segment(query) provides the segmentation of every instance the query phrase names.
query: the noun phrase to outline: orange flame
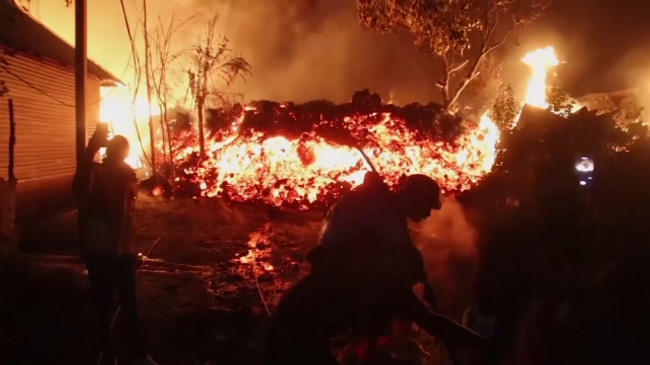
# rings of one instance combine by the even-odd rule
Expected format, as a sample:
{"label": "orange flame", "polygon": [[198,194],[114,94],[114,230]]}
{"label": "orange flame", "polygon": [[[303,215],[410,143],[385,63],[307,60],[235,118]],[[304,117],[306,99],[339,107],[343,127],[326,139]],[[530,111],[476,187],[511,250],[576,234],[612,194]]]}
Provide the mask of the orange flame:
{"label": "orange flame", "polygon": [[[258,199],[262,191],[267,190],[263,199],[273,205],[306,200],[311,203],[317,200],[321,191],[334,182],[348,182],[355,186],[361,183],[365,174],[369,170],[358,150],[349,147],[336,145],[314,135],[293,139],[280,136],[266,139],[262,133],[254,133],[249,137],[238,137],[236,133],[244,116],[232,126],[229,137],[221,141],[210,141],[206,149],[208,157],[201,165],[185,170],[200,186],[205,196],[216,196],[223,191],[224,182],[236,191],[241,200]],[[389,183],[395,183],[404,174],[422,173],[437,179],[445,189],[468,189],[490,170],[494,161],[495,144],[498,139],[498,129],[488,118],[484,118],[453,146],[440,142],[418,140],[402,121],[386,113],[380,122],[368,130],[376,147],[369,147],[364,151]],[[193,136],[174,157],[183,162],[189,154],[199,151]],[[353,129],[358,126],[361,117],[349,117],[344,121]]]}
{"label": "orange flame", "polygon": [[[308,134],[296,139],[283,136],[266,137],[262,132],[254,132],[245,136],[237,134],[245,115],[241,114],[233,123],[229,132],[217,139],[207,139],[206,144],[206,157],[200,164],[187,167],[185,173],[200,187],[202,195],[210,197],[223,193],[225,189],[233,190],[237,200],[261,199],[272,205],[280,206],[286,203],[301,203],[300,208],[306,209],[309,203],[317,202],[322,191],[335,182],[349,182],[353,187],[361,183],[366,172],[370,170],[358,150],[345,146],[333,144],[314,134]],[[381,121],[367,130],[373,143],[364,150],[389,184],[393,185],[405,174],[425,174],[437,180],[445,190],[465,190],[470,188],[492,169],[494,162],[496,145],[499,139],[499,131],[487,113],[482,116],[478,124],[470,128],[453,144],[417,139],[414,133],[407,128],[404,120],[385,112],[382,116]],[[552,46],[530,52],[521,60],[531,67],[532,75],[526,91],[525,103],[540,107],[547,107],[546,92],[546,80],[549,67],[556,66],[559,62]],[[174,157],[177,163],[186,161],[190,155],[199,151],[196,133],[182,137]],[[360,121],[369,116],[354,116],[344,120],[351,130],[362,128]]]}
{"label": "orange flame", "polygon": [[524,102],[529,105],[545,109],[549,106],[546,95],[547,87],[548,68],[559,65],[559,61],[555,52],[554,48],[549,46],[545,48],[541,48],[526,54],[521,60],[530,67],[532,75],[528,83]]}
{"label": "orange flame", "polygon": [[[144,166],[142,156],[142,150],[148,151],[149,147],[149,142],[150,136],[148,126],[149,115],[156,116],[161,114],[160,109],[154,105],[150,106],[145,97],[137,97],[134,104],[132,96],[127,88],[123,86],[117,86],[113,87],[100,87],[101,100],[100,105],[100,122],[108,123],[111,135],[121,135],[127,138],[130,144],[131,148],[130,154],[126,161],[132,168],[140,168]],[[102,155],[104,151],[99,151]]]}

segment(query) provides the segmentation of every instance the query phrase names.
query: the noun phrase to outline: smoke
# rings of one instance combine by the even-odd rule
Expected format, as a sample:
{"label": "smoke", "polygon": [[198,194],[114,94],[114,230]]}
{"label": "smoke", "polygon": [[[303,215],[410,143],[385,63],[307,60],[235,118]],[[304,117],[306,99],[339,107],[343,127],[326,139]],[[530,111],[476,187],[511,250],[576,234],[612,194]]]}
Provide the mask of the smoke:
{"label": "smoke", "polygon": [[309,100],[328,99],[337,102],[349,101],[354,91],[368,88],[388,99],[388,94],[392,91],[399,100],[418,101],[427,101],[432,98],[433,90],[431,83],[431,59],[415,51],[410,40],[401,36],[377,35],[359,26],[357,19],[356,2],[347,0],[288,0],[268,1],[246,0],[225,0],[219,3],[206,0],[194,0],[194,11],[213,14],[217,10],[221,15],[219,31],[229,38],[232,49],[242,54],[252,66],[253,74],[246,82],[238,82],[233,88],[233,92],[241,92],[247,100],[267,100],[304,102]]}
{"label": "smoke", "polygon": [[443,200],[442,206],[439,211],[434,211],[428,219],[411,227],[418,233],[414,238],[417,246],[422,252],[427,270],[441,293],[441,307],[449,311],[458,311],[457,315],[460,315],[467,304],[471,303],[473,290],[473,285],[477,269],[478,257],[475,245],[478,237],[478,233],[475,227],[471,226],[466,218],[466,213],[462,205],[452,196]]}

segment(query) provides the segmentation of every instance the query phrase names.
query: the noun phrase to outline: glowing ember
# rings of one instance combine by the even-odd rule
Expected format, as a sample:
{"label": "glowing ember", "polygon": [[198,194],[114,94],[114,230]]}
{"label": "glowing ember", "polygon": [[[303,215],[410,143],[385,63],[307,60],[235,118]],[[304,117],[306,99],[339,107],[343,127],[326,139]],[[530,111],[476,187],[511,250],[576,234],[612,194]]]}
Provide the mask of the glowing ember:
{"label": "glowing ember", "polygon": [[268,247],[268,240],[272,232],[272,227],[270,223],[265,223],[260,229],[255,231],[250,234],[248,244],[249,250],[247,255],[239,258],[239,262],[243,264],[260,264],[265,271],[273,271],[274,267],[270,264],[266,262],[262,262],[261,259],[269,254],[263,250],[266,248],[260,246],[267,245]]}

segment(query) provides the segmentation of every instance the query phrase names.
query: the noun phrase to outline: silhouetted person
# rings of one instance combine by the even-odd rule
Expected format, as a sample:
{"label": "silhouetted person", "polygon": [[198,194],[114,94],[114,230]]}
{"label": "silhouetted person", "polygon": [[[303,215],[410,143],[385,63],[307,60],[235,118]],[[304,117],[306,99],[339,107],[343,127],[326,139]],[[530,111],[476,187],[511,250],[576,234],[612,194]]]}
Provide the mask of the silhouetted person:
{"label": "silhouetted person", "polygon": [[335,364],[336,360],[329,350],[329,338],[351,329],[361,336],[372,339],[389,332],[394,318],[414,322],[431,334],[441,338],[448,345],[462,343],[482,345],[485,339],[448,318],[432,313],[413,292],[412,288],[417,282],[429,287],[421,253],[412,243],[406,220],[421,221],[428,217],[432,209],[440,209],[439,185],[425,175],[410,175],[402,187],[393,194],[376,173],[370,173],[359,188],[347,194],[328,213],[319,236],[319,245],[307,255],[312,267],[311,272],[284,295],[272,317],[263,364],[301,363],[306,364]]}
{"label": "silhouetted person", "polygon": [[[113,290],[117,289],[121,306],[120,316],[124,317],[137,364],[156,364],[148,355],[141,332],[137,310],[136,291],[136,275],[137,257],[133,236],[133,218],[137,193],[137,181],[135,173],[131,167],[123,161],[128,157],[130,147],[127,138],[118,135],[106,142],[107,136],[101,134],[99,127],[90,140],[86,149],[83,164],[79,166],[75,175],[73,188],[78,200],[82,251],[82,257],[87,267],[100,336],[102,355],[101,364],[116,364],[111,337],[111,310],[113,302]],[[101,164],[93,162],[94,157],[104,143],[106,143],[106,156]]]}

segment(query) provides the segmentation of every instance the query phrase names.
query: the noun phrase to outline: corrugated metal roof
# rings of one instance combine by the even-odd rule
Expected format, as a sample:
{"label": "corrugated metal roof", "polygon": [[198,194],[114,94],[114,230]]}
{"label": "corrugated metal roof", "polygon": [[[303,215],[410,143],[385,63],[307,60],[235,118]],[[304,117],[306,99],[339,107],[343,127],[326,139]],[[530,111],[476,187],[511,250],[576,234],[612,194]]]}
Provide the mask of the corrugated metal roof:
{"label": "corrugated metal roof", "polygon": [[[75,63],[75,50],[73,46],[58,36],[52,31],[44,25],[21,10],[9,0],[0,0],[0,44],[19,52],[31,54],[37,56],[54,60],[68,66],[74,67]],[[96,63],[89,59],[87,64],[88,72],[95,75],[103,80],[107,80],[122,83],[117,77]]]}

